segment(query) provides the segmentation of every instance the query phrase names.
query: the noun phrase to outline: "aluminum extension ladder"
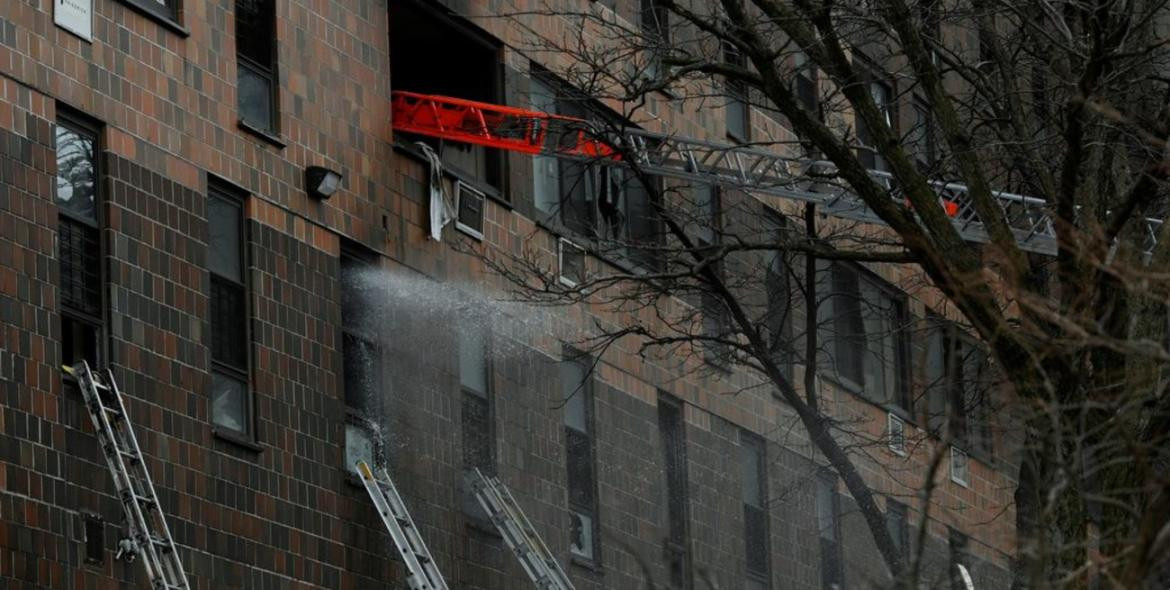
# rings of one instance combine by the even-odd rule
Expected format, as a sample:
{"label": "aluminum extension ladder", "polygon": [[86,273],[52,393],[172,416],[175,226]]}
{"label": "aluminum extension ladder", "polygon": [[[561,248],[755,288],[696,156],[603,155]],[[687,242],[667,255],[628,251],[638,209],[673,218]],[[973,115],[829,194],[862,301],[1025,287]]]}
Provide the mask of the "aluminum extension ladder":
{"label": "aluminum extension ladder", "polygon": [[393,483],[385,469],[380,469],[378,478],[364,460],[358,460],[355,465],[357,473],[361,479],[407,568],[407,585],[412,590],[447,590],[447,586],[439,571],[429,551],[419,535],[417,529]]}
{"label": "aluminum extension ladder", "polygon": [[125,406],[111,371],[107,370],[104,377],[93,374],[87,362],[83,361],[71,367],[63,367],[66,373],[74,377],[77,381],[96,431],[101,449],[112,477],[130,529],[130,536],[119,543],[119,555],[141,556],[152,590],[191,590],[180,559],[139,446],[130,424]]}
{"label": "aluminum extension ladder", "polygon": [[497,477],[484,475],[478,468],[468,473],[468,481],[476,498],[538,589],[543,590],[575,590],[567,575],[538,534],[510,492]]}

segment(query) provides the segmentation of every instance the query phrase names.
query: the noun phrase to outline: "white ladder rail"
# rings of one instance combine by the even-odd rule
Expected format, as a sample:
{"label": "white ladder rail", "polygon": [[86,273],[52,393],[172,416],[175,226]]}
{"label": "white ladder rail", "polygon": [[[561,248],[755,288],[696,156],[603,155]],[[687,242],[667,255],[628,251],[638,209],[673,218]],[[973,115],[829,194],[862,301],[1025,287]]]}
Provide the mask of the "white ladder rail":
{"label": "white ladder rail", "polygon": [[379,469],[380,477],[376,477],[369,465],[363,460],[358,460],[355,465],[358,474],[406,566],[407,572],[406,582],[411,590],[447,590],[448,587],[426,545],[421,538],[418,531],[397,490],[385,469]]}
{"label": "white ladder rail", "polygon": [[467,473],[468,482],[476,498],[519,561],[525,571],[539,590],[575,590],[565,571],[556,560],[510,492],[496,477],[485,475],[477,468]]}
{"label": "white ladder rail", "polygon": [[139,445],[130,423],[122,397],[111,371],[107,370],[105,384],[95,376],[86,362],[62,368],[77,380],[97,435],[130,529],[130,542],[133,553],[141,556],[152,590],[191,590],[178,553]]}

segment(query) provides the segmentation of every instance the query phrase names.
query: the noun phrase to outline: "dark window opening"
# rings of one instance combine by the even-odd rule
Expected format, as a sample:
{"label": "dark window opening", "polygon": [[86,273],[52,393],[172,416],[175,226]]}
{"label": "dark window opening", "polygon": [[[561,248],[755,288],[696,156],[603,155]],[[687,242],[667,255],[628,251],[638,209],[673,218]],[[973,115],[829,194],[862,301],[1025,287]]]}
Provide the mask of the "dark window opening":
{"label": "dark window opening", "polygon": [[85,561],[88,564],[98,565],[104,562],[105,545],[104,532],[104,521],[101,517],[91,514],[84,515],[84,527]]}
{"label": "dark window opening", "polygon": [[[419,2],[406,1],[390,3],[391,43],[391,58],[392,88],[397,90],[454,97],[483,102],[499,104],[503,95],[501,49],[499,43],[468,25],[460,23]],[[423,141],[439,153],[443,163],[484,188],[490,188],[493,196],[507,198],[504,188],[504,157],[501,151],[493,148],[412,135],[406,142]]]}
{"label": "dark window opening", "polygon": [[658,397],[658,421],[664,455],[666,503],[667,507],[667,538],[666,551],[671,587],[688,589],[692,586],[689,555],[689,539],[688,508],[689,500],[683,405],[678,399],[661,392]]}
{"label": "dark window opening", "polygon": [[565,358],[559,366],[564,413],[567,474],[570,520],[570,551],[576,556],[594,562],[599,558],[599,529],[596,471],[594,452],[593,395],[589,374],[588,361],[578,350],[566,349]]}
{"label": "dark window opening", "polygon": [[[790,259],[791,253],[778,249],[770,254],[765,276],[766,302],[766,315],[763,323],[767,330],[769,349],[774,361],[787,379],[793,379],[796,354],[796,348],[794,324],[794,307],[793,302],[795,281],[792,280],[792,265],[795,259]],[[774,231],[775,243],[782,244],[786,238],[786,232],[782,226],[782,219],[776,222],[781,227]]]}
{"label": "dark window opening", "polygon": [[[466,474],[476,469],[489,476],[496,474],[494,443],[495,438],[491,384],[492,377],[488,354],[488,345],[485,332],[468,325],[458,335],[458,373],[461,391],[460,397],[461,405],[460,425],[462,449],[462,464]],[[469,488],[465,487],[462,494],[463,513],[474,523],[490,523],[490,519],[478,502]],[[479,527],[490,531],[490,525]]]}
{"label": "dark window opening", "polygon": [[100,236],[98,134],[94,127],[64,115],[55,128],[56,163],[57,167],[54,200],[58,207],[58,249],[62,363],[71,366],[83,360],[96,368],[102,359],[100,341],[103,322],[103,260]]}
{"label": "dark window opening", "polygon": [[796,95],[802,107],[818,119],[821,117],[820,108],[817,71],[814,65],[803,51],[799,51],[794,55],[795,71],[795,83]]}
{"label": "dark window opening", "polygon": [[246,435],[252,434],[251,402],[249,387],[248,348],[248,296],[244,271],[245,267],[243,212],[242,203],[216,187],[211,187],[208,197],[210,296],[210,346],[212,355],[212,418],[216,427]]}
{"label": "dark window opening", "polygon": [[865,398],[882,405],[893,405],[909,411],[912,407],[907,382],[908,359],[906,329],[908,314],[904,295],[855,266],[844,263],[823,263],[821,272],[829,271],[831,294],[818,307],[819,326],[827,331],[822,339],[829,353],[828,365],[833,374]]}
{"label": "dark window opening", "polygon": [[826,470],[819,473],[816,479],[816,491],[815,495],[816,513],[820,544],[820,564],[823,590],[844,590],[844,575],[839,527],[840,513],[839,499],[835,489],[836,475]]}
{"label": "dark window opening", "polygon": [[254,128],[269,133],[277,133],[277,77],[275,5],[274,0],[235,0],[235,15],[237,60],[237,99],[241,121]]}
{"label": "dark window opening", "polygon": [[746,567],[749,576],[767,587],[770,573],[769,532],[769,520],[767,491],[766,448],[763,439],[741,430],[740,435],[741,465],[741,482],[744,516],[744,528]]}

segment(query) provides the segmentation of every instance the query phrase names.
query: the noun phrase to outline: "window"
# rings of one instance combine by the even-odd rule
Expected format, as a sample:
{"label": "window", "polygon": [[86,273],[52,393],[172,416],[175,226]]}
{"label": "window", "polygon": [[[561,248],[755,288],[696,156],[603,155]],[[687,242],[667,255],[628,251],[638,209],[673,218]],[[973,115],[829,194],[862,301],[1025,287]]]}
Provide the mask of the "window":
{"label": "window", "polygon": [[248,298],[245,275],[243,218],[241,202],[213,186],[209,192],[208,200],[210,293],[210,336],[212,359],[212,418],[215,425],[224,431],[251,435],[251,402],[249,392],[247,312]]}
{"label": "window", "polygon": [[820,115],[819,100],[819,93],[817,85],[817,73],[814,65],[803,51],[798,51],[794,54],[795,74],[795,84],[796,96],[805,110],[813,114],[817,119]]}
{"label": "window", "polygon": [[899,554],[904,557],[908,555],[910,538],[907,511],[906,505],[887,497],[886,506],[886,527],[892,539]]}
{"label": "window", "polygon": [[340,263],[343,392],[346,410],[345,439],[345,469],[352,469],[359,459],[376,468],[383,466],[382,414],[381,348],[377,335],[377,327],[367,315],[363,293],[369,277],[365,275],[374,269],[374,256],[354,244],[344,243],[342,249]]}
{"label": "window", "polygon": [[[439,9],[420,2],[391,2],[389,6],[390,18],[391,87],[397,90],[448,96],[490,103],[500,103],[503,96],[501,48],[498,42],[467,23],[440,14]],[[408,135],[405,144],[421,141],[431,146],[440,156],[446,169],[471,182],[490,196],[503,199],[509,198],[505,186],[505,157],[499,149],[421,136]]]}
{"label": "window", "polygon": [[842,560],[839,527],[840,509],[838,497],[835,490],[836,476],[826,469],[819,472],[816,481],[815,503],[818,532],[820,543],[820,559],[822,586],[823,590],[840,590],[844,589]]}
{"label": "window", "polygon": [[458,348],[459,376],[462,394],[461,419],[464,468],[469,470],[477,468],[489,475],[495,475],[494,448],[494,437],[491,402],[490,375],[485,334],[480,330],[470,328],[460,331]]}
{"label": "window", "polygon": [[[700,248],[710,248],[719,244],[721,240],[722,203],[719,189],[713,185],[701,185],[695,188],[697,210],[694,237],[695,245]],[[704,337],[722,340],[726,340],[732,337],[732,330],[727,307],[711,285],[708,285],[701,295],[701,308]],[[704,357],[706,361],[722,368],[728,368],[732,357],[732,350],[725,342],[709,341],[704,344]],[[716,262],[710,265],[715,274],[722,279],[722,263]],[[712,256],[715,252],[704,252],[704,256]]]}
{"label": "window", "polygon": [[[551,156],[535,155],[533,159],[533,190],[535,207],[543,219],[548,219],[557,214],[560,206],[561,168],[560,159]],[[534,76],[530,81],[530,102],[534,110],[549,113],[557,113],[557,94],[551,87]]]}
{"label": "window", "polygon": [[821,340],[827,348],[830,368],[837,378],[869,400],[882,405],[892,405],[909,410],[911,405],[905,379],[907,354],[905,333],[906,311],[904,296],[858,267],[844,263],[824,263],[821,270],[828,269],[831,293],[818,308],[819,324],[826,332]]}
{"label": "window", "polygon": [[905,422],[904,419],[894,412],[887,413],[887,427],[888,447],[891,451],[900,456],[906,456]]}
{"label": "window", "polygon": [[969,460],[968,454],[963,450],[955,446],[950,446],[950,475],[953,482],[965,487],[969,487],[970,483]]}
{"label": "window", "polygon": [[[887,163],[876,147],[875,134],[861,117],[856,117],[856,132],[859,143],[858,156],[862,164],[869,170],[888,171]],[[874,79],[865,84],[887,127],[893,128],[893,106],[894,108],[892,90],[889,84]]]}
{"label": "window", "polygon": [[124,2],[151,15],[173,23],[178,19],[179,0],[121,0]]}
{"label": "window", "polygon": [[925,377],[928,412],[927,421],[928,428],[939,437],[944,427],[950,425],[951,437],[969,448],[988,455],[994,451],[993,438],[990,425],[992,409],[991,398],[992,373],[987,352],[959,327],[931,314],[928,318]]}
{"label": "window", "polygon": [[84,514],[84,523],[85,563],[93,565],[99,565],[103,563],[104,559],[105,542],[104,537],[104,521],[100,516],[93,514]]}
{"label": "window", "polygon": [[769,517],[767,503],[766,448],[763,439],[741,430],[740,437],[742,495],[743,499],[746,570],[749,578],[757,583],[755,587],[765,588],[769,586],[770,561],[769,542]]}
{"label": "window", "polygon": [[656,0],[640,0],[640,25],[644,38],[644,42],[651,54],[649,57],[645,74],[650,80],[658,80],[663,74],[661,61],[662,57],[670,43],[670,35],[669,10]]}
{"label": "window", "polygon": [[[765,276],[765,285],[767,301],[765,323],[769,340],[769,348],[774,359],[784,376],[790,380],[795,376],[793,372],[796,354],[792,298],[793,294],[790,262],[786,251],[779,249],[771,252]],[[786,233],[782,226],[775,231],[774,243],[781,244],[786,238]]]}
{"label": "window", "polygon": [[455,186],[456,215],[455,224],[457,229],[479,240],[483,240],[484,212],[484,204],[485,198],[484,194],[461,181],[456,181]]}
{"label": "window", "polygon": [[683,408],[681,402],[672,396],[660,392],[658,399],[658,417],[661,440],[664,453],[665,483],[667,514],[667,538],[665,551],[668,562],[668,583],[674,588],[691,589],[691,577],[689,555],[688,496],[688,481],[685,444]]}
{"label": "window", "polygon": [[95,366],[100,363],[100,335],[103,322],[102,279],[102,250],[100,240],[98,143],[96,130],[71,118],[63,117],[58,123],[55,131],[57,174],[54,197],[58,208],[58,255],[60,279],[61,347],[62,363],[70,366],[84,360]]}
{"label": "window", "polygon": [[[726,136],[734,141],[741,142],[747,142],[750,138],[750,106],[748,102],[748,87],[741,81],[728,78],[725,82],[726,103],[725,112]],[[743,69],[747,68],[746,60],[738,48],[729,42],[723,41],[723,61],[731,66]]]}
{"label": "window", "polygon": [[968,537],[955,529],[948,527],[949,554],[951,586],[952,590],[969,590],[963,575],[970,576],[970,559],[968,551],[969,541]]}
{"label": "window", "polygon": [[[538,166],[534,182],[536,206],[552,222],[558,222],[569,231],[604,242],[604,250],[641,268],[658,269],[663,264],[659,244],[663,238],[656,201],[662,189],[657,178],[653,186],[648,187],[628,169],[596,163],[557,158],[537,158],[533,164]],[[566,85],[557,83],[546,73],[535,70],[533,80],[535,91],[533,102],[542,104],[544,111],[589,120],[608,117],[586,97],[580,95]],[[560,138],[550,138],[554,143]]]}
{"label": "window", "polygon": [[277,94],[275,5],[273,0],[236,0],[235,18],[238,78],[237,94],[240,120],[244,125],[268,134],[277,134]]}
{"label": "window", "polygon": [[560,365],[561,394],[564,401],[564,415],[568,493],[571,524],[570,531],[570,549],[573,555],[595,562],[598,558],[599,523],[597,518],[596,471],[593,449],[594,442],[592,409],[593,401],[586,361],[578,351],[566,350],[566,358]]}
{"label": "window", "polygon": [[587,280],[586,269],[586,254],[583,248],[564,238],[558,238],[558,279],[560,284],[570,287],[576,287],[583,284]]}
{"label": "window", "polygon": [[936,162],[935,136],[933,130],[932,114],[928,105],[924,100],[916,99],[913,104],[914,124],[910,132],[909,143],[914,151],[917,166],[923,170],[928,170],[934,166]]}

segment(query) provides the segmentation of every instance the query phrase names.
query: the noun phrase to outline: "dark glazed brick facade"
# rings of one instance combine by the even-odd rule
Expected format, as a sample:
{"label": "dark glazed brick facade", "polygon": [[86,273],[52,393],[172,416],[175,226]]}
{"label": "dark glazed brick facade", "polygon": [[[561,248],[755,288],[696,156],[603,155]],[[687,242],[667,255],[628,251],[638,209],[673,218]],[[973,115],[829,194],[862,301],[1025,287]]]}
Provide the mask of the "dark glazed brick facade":
{"label": "dark glazed brick facade", "polygon": [[[281,149],[237,129],[232,0],[182,0],[185,38],[113,0],[94,2],[94,43],[85,43],[52,24],[51,2],[8,2],[0,19],[0,589],[140,588],[146,584],[141,565],[113,560],[113,549],[124,528],[121,510],[80,398],[61,383],[54,132],[59,103],[99,120],[106,324],[102,338],[192,585],[198,589],[372,589],[401,587],[403,572],[369,499],[343,466],[345,410],[341,374],[339,257],[342,238],[370,248],[382,268],[399,276],[434,281],[442,291],[491,289],[482,265],[449,245],[462,237],[449,227],[443,245],[425,240],[427,175],[420,162],[393,147],[389,126],[390,60],[386,4],[372,0],[277,2]],[[657,582],[665,580],[666,503],[656,392],[663,387],[685,402],[691,552],[695,571],[726,588],[741,587],[744,573],[738,434],[744,428],[767,438],[773,588],[820,588],[810,453],[775,430],[788,417],[767,392],[755,389],[729,397],[727,384],[685,373],[670,359],[644,359],[620,346],[604,357],[593,379],[600,555],[594,568],[573,561],[569,552],[565,446],[558,366],[563,331],[511,329],[501,312],[484,309],[495,327],[492,374],[497,470],[579,589],[639,588],[643,562]],[[509,590],[529,587],[521,568],[498,535],[473,523],[462,513],[459,381],[456,348],[463,322],[438,321],[399,305],[382,318],[387,465],[450,586]],[[254,401],[255,443],[242,445],[215,434],[211,421],[207,194],[210,183],[235,187],[245,197],[250,389]],[[517,251],[534,232],[530,159],[508,157],[513,210],[488,202],[484,226],[486,242]],[[878,580],[873,551],[855,513],[843,514],[847,581]],[[977,491],[948,488],[948,499],[971,508],[966,523],[980,522],[1002,492],[988,477]],[[313,200],[304,192],[303,171],[321,164],[344,174],[343,189],[326,201]],[[505,94],[510,105],[526,103],[528,60],[510,49],[504,52]],[[84,564],[84,516],[101,516],[106,547],[101,565]],[[1003,564],[988,560],[975,566],[977,579],[1000,582]],[[977,543],[1001,532],[971,529],[976,554],[993,555],[1000,549]],[[928,553],[946,561],[945,532],[934,531]],[[588,323],[592,318],[575,310],[547,324]],[[541,234],[535,244],[552,248],[556,240]],[[481,3],[446,2],[463,11]]]}

